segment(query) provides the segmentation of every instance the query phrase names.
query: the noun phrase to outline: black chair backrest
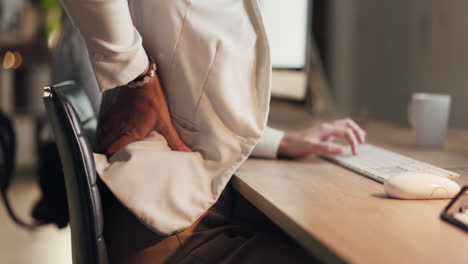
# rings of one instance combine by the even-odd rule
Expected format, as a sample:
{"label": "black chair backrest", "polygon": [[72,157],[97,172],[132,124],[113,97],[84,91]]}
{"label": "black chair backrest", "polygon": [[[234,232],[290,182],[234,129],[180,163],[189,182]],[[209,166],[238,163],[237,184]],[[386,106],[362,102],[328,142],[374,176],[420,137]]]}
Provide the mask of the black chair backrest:
{"label": "black chair backrest", "polygon": [[44,99],[48,118],[52,126],[55,138],[57,144],[64,173],[69,208],[73,264],[108,264],[106,247],[103,235],[103,213],[100,194],[97,184],[97,176],[90,141],[94,141],[96,126],[96,115],[85,92],[72,81],[68,81],[45,88]]}

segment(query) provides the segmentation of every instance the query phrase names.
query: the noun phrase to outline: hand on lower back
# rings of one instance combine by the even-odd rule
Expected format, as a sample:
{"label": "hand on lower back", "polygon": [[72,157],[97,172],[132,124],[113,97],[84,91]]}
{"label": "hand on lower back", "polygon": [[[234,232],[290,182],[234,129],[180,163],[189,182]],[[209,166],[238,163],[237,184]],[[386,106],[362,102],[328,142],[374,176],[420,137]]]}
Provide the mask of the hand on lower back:
{"label": "hand on lower back", "polygon": [[149,132],[156,131],[162,134],[166,139],[172,150],[190,152],[191,150],[181,139],[174,127],[170,115],[169,110],[162,87],[161,87],[157,73],[150,81],[141,87],[135,88],[122,87],[113,103],[100,114],[99,119],[99,124],[97,141],[98,145],[98,151],[104,153],[109,157],[121,148],[130,143],[141,140],[147,136]]}

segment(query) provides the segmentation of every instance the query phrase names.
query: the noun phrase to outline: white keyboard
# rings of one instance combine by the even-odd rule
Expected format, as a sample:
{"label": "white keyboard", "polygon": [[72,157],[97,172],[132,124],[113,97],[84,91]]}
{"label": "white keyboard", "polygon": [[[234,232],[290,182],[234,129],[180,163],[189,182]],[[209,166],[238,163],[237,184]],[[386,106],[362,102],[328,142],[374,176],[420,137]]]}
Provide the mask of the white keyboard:
{"label": "white keyboard", "polygon": [[350,147],[347,147],[345,154],[339,156],[323,155],[322,157],[354,171],[376,180],[382,183],[394,175],[410,171],[427,173],[445,177],[452,179],[460,176],[459,174],[404,156],[375,146],[370,144],[361,144],[357,148],[358,155],[354,156],[352,155]]}

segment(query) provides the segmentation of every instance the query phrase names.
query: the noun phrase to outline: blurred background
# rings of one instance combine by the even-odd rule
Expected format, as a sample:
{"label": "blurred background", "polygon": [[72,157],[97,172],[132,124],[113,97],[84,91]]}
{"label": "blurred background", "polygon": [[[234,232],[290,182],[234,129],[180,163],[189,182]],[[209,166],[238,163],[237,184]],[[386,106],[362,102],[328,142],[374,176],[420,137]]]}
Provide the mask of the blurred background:
{"label": "blurred background", "polygon": [[[383,121],[402,126],[408,126],[407,115],[407,105],[413,92],[430,92],[451,94],[452,98],[450,121],[451,127],[468,127],[468,103],[468,74],[464,73],[468,66],[468,35],[464,32],[468,21],[466,14],[468,2],[456,0],[437,1],[433,0],[348,0],[344,1],[332,0],[265,0],[260,2],[271,44],[274,71],[273,80],[273,102],[306,109],[311,118],[337,114],[346,115],[359,119]],[[31,219],[31,210],[41,195],[37,181],[41,158],[41,144],[52,137],[48,133],[42,97],[43,87],[62,80],[74,79],[92,92],[97,90],[94,77],[90,69],[86,50],[79,36],[67,20],[58,0],[0,0],[0,111],[13,122],[17,148],[13,183],[7,192],[15,210],[23,219]],[[68,229],[59,229],[54,225],[45,225],[32,232],[19,227],[10,220],[2,204],[0,208],[0,253],[3,263],[71,263],[69,235]],[[99,102],[99,97],[93,97],[96,109]]]}
{"label": "blurred background", "polygon": [[[60,37],[64,14],[58,1],[54,0],[0,0],[0,110],[3,116],[11,121],[14,131],[16,149],[13,174],[9,173],[8,155],[13,155],[2,141],[0,169],[0,183],[3,191],[7,195],[16,214],[26,222],[32,223],[31,210],[42,196],[38,181],[39,155],[40,145],[42,141],[40,133],[44,132],[45,110],[42,101],[42,87],[50,85],[52,78],[52,55]],[[0,254],[2,258],[2,263],[20,264],[27,263],[71,263],[70,235],[68,228],[59,229],[54,225],[45,225],[31,231],[14,223],[8,214],[4,202],[0,206]],[[2,121],[2,137],[8,124]],[[9,178],[14,178],[9,186]]]}
{"label": "blurred background", "polygon": [[42,101],[42,87],[51,84],[51,55],[53,47],[57,44],[61,27],[63,12],[57,0],[42,0],[38,1],[18,0],[1,0],[0,9],[0,51],[2,59],[2,67],[0,73],[0,110],[13,118],[18,132],[19,155],[17,157],[18,167],[31,168],[35,167],[36,159],[34,147],[37,139],[36,131],[37,121],[44,116],[45,110]]}

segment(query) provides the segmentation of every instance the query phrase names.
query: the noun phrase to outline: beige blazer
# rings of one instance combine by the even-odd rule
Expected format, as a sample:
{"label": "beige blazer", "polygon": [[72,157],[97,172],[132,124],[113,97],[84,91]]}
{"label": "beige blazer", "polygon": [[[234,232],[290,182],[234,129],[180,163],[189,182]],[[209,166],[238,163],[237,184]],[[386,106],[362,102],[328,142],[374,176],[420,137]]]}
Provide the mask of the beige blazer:
{"label": "beige blazer", "polygon": [[271,69],[268,44],[257,1],[253,0],[129,0],[79,0],[62,0],[67,11],[85,39],[100,88],[104,91],[129,82],[145,69],[148,55],[155,58],[162,84],[166,91],[172,118],[181,137],[195,152],[187,153],[171,151],[163,137],[156,132],[152,132],[145,140],[127,145],[108,160],[102,155],[95,156],[99,175],[120,201],[156,232],[168,235],[186,228],[215,203],[231,176],[250,154],[265,129],[269,102]]}

